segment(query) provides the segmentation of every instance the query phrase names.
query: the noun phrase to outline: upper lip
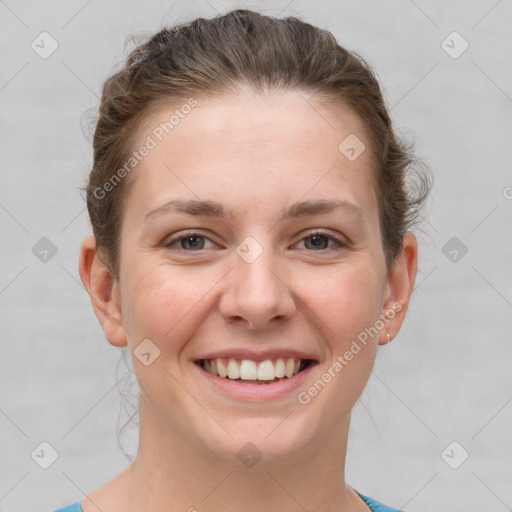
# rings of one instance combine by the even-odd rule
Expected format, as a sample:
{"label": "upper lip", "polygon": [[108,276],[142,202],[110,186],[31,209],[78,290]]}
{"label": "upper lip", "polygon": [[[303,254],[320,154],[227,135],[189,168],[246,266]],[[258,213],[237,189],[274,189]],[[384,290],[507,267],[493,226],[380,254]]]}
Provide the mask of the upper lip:
{"label": "upper lip", "polygon": [[292,349],[280,348],[275,348],[258,351],[250,349],[237,348],[235,349],[225,349],[205,354],[201,356],[198,360],[205,359],[228,358],[238,359],[240,360],[244,359],[256,361],[261,361],[280,358],[291,358],[318,361],[313,355]]}

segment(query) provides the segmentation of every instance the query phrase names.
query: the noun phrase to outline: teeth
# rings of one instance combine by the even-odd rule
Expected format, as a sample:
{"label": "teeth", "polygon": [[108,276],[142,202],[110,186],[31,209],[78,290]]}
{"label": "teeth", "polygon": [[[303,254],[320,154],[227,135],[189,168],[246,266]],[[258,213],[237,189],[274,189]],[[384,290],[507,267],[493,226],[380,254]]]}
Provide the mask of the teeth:
{"label": "teeth", "polygon": [[232,380],[247,380],[272,381],[276,379],[289,378],[297,374],[301,367],[302,360],[294,358],[279,358],[274,361],[270,359],[258,362],[245,359],[241,360],[237,360],[233,358],[217,358],[209,360],[203,360],[203,368],[210,373],[224,378],[228,378]]}
{"label": "teeth", "polygon": [[240,367],[240,378],[243,380],[258,380],[258,367],[255,361],[248,360],[242,360]]}
{"label": "teeth", "polygon": [[240,378],[240,367],[236,361],[236,360],[232,359],[229,359],[227,371],[228,371],[228,378],[234,380]]}
{"label": "teeth", "polygon": [[271,360],[266,360],[258,363],[258,380],[275,380],[275,368]]}
{"label": "teeth", "polygon": [[276,378],[283,378],[285,375],[285,364],[284,359],[280,358],[276,360],[275,370],[275,374]]}
{"label": "teeth", "polygon": [[285,376],[289,378],[289,377],[293,376],[293,374],[295,366],[295,360],[293,359],[288,359],[286,363],[285,370]]}
{"label": "teeth", "polygon": [[228,376],[228,372],[227,368],[222,360],[223,359],[218,358],[217,360],[216,358],[217,367],[219,376],[224,378]]}

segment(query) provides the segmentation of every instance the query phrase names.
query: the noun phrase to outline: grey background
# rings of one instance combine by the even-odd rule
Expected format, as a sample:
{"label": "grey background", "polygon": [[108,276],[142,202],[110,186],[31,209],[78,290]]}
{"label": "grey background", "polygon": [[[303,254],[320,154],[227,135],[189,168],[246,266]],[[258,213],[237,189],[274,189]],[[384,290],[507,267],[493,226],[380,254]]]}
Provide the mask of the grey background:
{"label": "grey background", "polygon": [[[512,376],[511,309],[512,203],[511,146],[512,78],[511,1],[453,1],[272,1],[259,3],[210,1],[170,2],[26,1],[0,0],[0,39],[2,62],[0,73],[1,158],[0,219],[2,228],[0,294],[2,336],[0,416],[0,511],[48,511],[76,500],[108,481],[129,463],[118,445],[116,433],[121,402],[120,393],[132,379],[119,351],[106,342],[76,272],[80,242],[90,231],[84,203],[77,188],[84,185],[91,159],[91,139],[87,117],[97,105],[102,84],[125,55],[124,42],[129,33],[152,33],[167,25],[241,6],[274,15],[296,15],[333,32],[343,46],[361,53],[376,70],[400,134],[416,141],[417,151],[431,166],[436,181],[429,207],[429,222],[422,225],[420,268],[408,318],[396,340],[379,351],[373,375],[354,412],[347,462],[347,482],[354,488],[385,503],[411,511],[512,511]],[[60,455],[48,469],[42,469],[30,455],[44,441],[49,442]],[[30,47],[43,30],[49,32],[60,47],[45,60]],[[455,30],[470,44],[459,58],[449,56],[440,44]],[[57,247],[57,253],[43,263],[31,249],[45,236]],[[467,247],[467,254],[453,262],[453,247],[442,248],[454,236]],[[136,454],[137,430],[131,427],[123,438],[125,451]],[[449,466],[460,461],[463,448],[470,456],[457,470]],[[121,425],[132,410],[126,402]],[[441,453],[455,440],[461,447]],[[447,40],[456,51],[461,45]]]}

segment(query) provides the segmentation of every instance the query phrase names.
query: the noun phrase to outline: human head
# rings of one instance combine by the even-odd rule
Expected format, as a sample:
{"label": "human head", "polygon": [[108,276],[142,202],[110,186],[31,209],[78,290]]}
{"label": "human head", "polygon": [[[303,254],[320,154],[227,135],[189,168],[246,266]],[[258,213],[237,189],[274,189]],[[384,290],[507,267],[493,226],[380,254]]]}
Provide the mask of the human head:
{"label": "human head", "polygon": [[[145,337],[154,340],[162,352],[161,362],[180,375],[180,354],[198,353],[204,349],[205,335],[194,332],[219,321],[218,312],[227,322],[207,333],[219,343],[223,327],[226,341],[238,339],[229,334],[238,304],[233,297],[234,289],[224,289],[218,305],[207,298],[195,307],[196,289],[187,285],[199,275],[176,274],[156,277],[163,263],[153,264],[148,252],[147,265],[135,255],[134,230],[140,222],[133,216],[133,205],[140,199],[146,207],[154,202],[147,183],[161,183],[166,190],[175,162],[180,172],[189,172],[184,183],[193,192],[208,185],[203,161],[189,167],[192,150],[180,151],[193,136],[192,125],[209,140],[195,152],[213,156],[215,133],[204,128],[224,117],[229,123],[241,116],[253,119],[261,143],[261,131],[254,108],[268,124],[272,138],[286,147],[286,132],[282,118],[306,122],[305,107],[315,115],[314,129],[329,139],[329,159],[337,152],[336,129],[356,132],[367,148],[347,171],[347,191],[358,197],[372,217],[372,234],[379,233],[377,250],[372,236],[371,259],[358,261],[351,275],[347,275],[348,264],[329,278],[319,272],[296,275],[295,283],[313,292],[304,303],[311,313],[310,331],[304,329],[302,343],[311,342],[317,334],[323,352],[318,358],[327,365],[338,350],[346,350],[359,331],[377,321],[387,275],[400,257],[404,238],[422,197],[411,197],[406,189],[406,172],[413,158],[395,136],[376,79],[365,63],[337,45],[332,35],[293,18],[275,20],[247,11],[236,11],[214,20],[201,20],[160,32],[131,54],[125,68],[106,81],[94,145],[94,165],[88,188],[88,205],[98,250],[123,292],[112,301],[100,298],[108,295],[106,286],[91,285],[84,262],[81,274],[93,299],[100,296],[97,312],[110,342],[121,347],[129,336],[132,352]],[[247,293],[246,312],[265,309],[264,296],[280,309],[281,321],[293,319],[296,306],[282,283],[279,292],[284,300],[278,301],[278,282],[270,282],[270,273],[251,279],[253,293]],[[142,161],[118,180],[109,181],[145,140],[151,126],[159,126],[175,111],[179,125]],[[415,254],[409,264],[400,261],[400,295],[404,302],[400,317],[404,316],[415,271]],[[363,376],[354,380],[349,398],[335,414],[346,414],[364,386],[373,360],[370,352],[362,360]],[[172,340],[148,321],[175,318],[185,304],[188,317],[176,330]],[[136,360],[145,395],[155,398],[159,412],[165,411],[148,375]],[[227,177],[217,154],[211,188],[220,196]],[[318,172],[313,158],[308,169],[300,169],[306,177],[298,188],[289,187],[295,198]],[[264,313],[240,339],[256,343],[258,330],[264,331]],[[335,171],[322,182],[322,192],[336,193]],[[321,324],[322,313],[340,329],[331,335]],[[104,311],[120,321],[126,337],[105,316]],[[280,158],[261,163],[261,184],[268,178],[264,163],[275,164]],[[245,193],[258,176],[247,172],[247,183],[242,183]],[[322,140],[312,135],[318,146],[307,150],[320,157]],[[262,201],[261,218],[269,215],[271,203]],[[327,289],[317,290],[313,281],[321,275]],[[191,106],[182,122],[178,106]],[[298,324],[287,334],[299,340]],[[288,167],[282,175],[293,180]],[[195,314],[199,320],[195,325],[189,321]],[[358,366],[351,365],[347,378]],[[167,161],[170,172],[161,170]],[[304,133],[297,132],[305,146]],[[189,407],[180,402],[181,412]],[[346,291],[353,293],[353,304]],[[229,140],[220,139],[226,148]],[[159,375],[163,386],[164,370]],[[234,149],[233,158],[241,157]],[[337,158],[345,159],[338,150]],[[151,166],[157,158],[159,166]]]}

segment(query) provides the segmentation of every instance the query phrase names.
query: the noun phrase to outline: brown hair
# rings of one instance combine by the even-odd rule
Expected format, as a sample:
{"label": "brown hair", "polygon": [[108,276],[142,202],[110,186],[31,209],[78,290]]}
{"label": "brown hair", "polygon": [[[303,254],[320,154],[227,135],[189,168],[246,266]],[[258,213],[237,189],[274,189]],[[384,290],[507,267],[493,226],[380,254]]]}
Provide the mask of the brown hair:
{"label": "brown hair", "polygon": [[146,117],[160,108],[191,97],[203,97],[238,91],[245,85],[257,92],[299,90],[311,92],[334,105],[346,105],[359,115],[365,125],[374,165],[372,176],[377,193],[384,254],[389,269],[402,248],[403,235],[417,222],[419,210],[430,190],[430,175],[428,170],[404,143],[396,136],[375,75],[362,57],[341,47],[332,34],[293,17],[279,19],[247,10],[234,10],[211,19],[203,18],[162,30],[131,52],[123,68],[108,79],[104,85],[94,139],[94,163],[86,189],[88,210],[98,249],[105,252],[105,262],[115,277],[119,277],[119,241],[124,199],[133,176],[119,180],[105,193],[105,186],[129,158],[138,134],[137,129]]}

